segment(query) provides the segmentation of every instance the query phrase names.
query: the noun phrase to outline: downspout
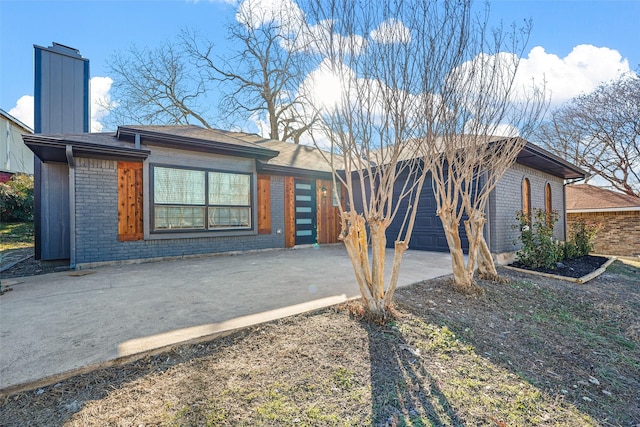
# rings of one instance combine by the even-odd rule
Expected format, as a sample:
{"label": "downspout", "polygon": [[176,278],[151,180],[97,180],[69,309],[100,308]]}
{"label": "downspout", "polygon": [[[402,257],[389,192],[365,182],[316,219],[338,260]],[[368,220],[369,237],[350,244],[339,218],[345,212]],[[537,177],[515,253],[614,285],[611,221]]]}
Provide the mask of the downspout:
{"label": "downspout", "polygon": [[69,210],[70,232],[70,263],[69,267],[72,269],[76,269],[76,223],[75,200],[75,161],[73,155],[73,150],[72,145],[68,144],[66,146],[66,156],[69,169],[69,173],[68,177],[69,181]]}

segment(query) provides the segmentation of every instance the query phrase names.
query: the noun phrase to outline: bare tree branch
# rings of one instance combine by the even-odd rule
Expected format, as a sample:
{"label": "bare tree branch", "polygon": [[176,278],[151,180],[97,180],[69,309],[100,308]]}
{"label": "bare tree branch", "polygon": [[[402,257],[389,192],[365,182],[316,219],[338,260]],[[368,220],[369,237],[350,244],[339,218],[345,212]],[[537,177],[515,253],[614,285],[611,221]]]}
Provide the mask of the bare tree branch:
{"label": "bare tree branch", "polygon": [[116,125],[133,123],[142,124],[187,124],[196,123],[208,128],[212,127],[207,116],[207,109],[200,104],[201,99],[207,92],[206,82],[189,67],[188,58],[179,46],[167,40],[157,49],[140,48],[132,44],[128,51],[113,54],[109,66],[114,82],[112,86],[113,97],[116,101],[116,106],[111,108],[107,121]]}
{"label": "bare tree branch", "polygon": [[225,93],[220,103],[221,114],[229,119],[227,124],[232,125],[239,118],[245,120],[264,117],[268,124],[270,138],[280,140],[298,142],[301,136],[315,120],[313,117],[301,117],[301,100],[297,94],[297,88],[306,74],[302,57],[304,49],[290,44],[291,27],[284,24],[286,11],[274,12],[269,17],[257,16],[260,10],[240,6],[236,16],[236,21],[228,27],[229,38],[241,44],[241,49],[227,56],[215,55],[213,43],[193,32],[183,31],[180,37],[188,54],[210,81],[217,82]]}
{"label": "bare tree branch", "polygon": [[550,119],[537,131],[536,136],[547,149],[587,170],[592,177],[599,176],[608,182],[612,188],[631,195],[640,195],[640,77],[635,73],[628,73],[616,80],[601,85],[594,92],[576,97],[552,113]]}

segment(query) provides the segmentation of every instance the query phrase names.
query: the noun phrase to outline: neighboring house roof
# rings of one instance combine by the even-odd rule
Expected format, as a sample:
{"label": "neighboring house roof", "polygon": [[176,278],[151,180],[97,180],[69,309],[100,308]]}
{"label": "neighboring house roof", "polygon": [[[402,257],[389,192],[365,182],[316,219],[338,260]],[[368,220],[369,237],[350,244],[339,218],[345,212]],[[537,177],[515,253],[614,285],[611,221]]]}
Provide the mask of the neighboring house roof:
{"label": "neighboring house roof", "polygon": [[566,208],[568,213],[589,212],[604,212],[627,211],[640,211],[640,197],[633,196],[586,184],[575,184],[566,187]]}
{"label": "neighboring house roof", "polygon": [[14,123],[16,126],[21,128],[27,133],[34,133],[33,129],[28,126],[16,118],[5,111],[1,109],[0,110],[0,116],[4,117],[7,120]]}

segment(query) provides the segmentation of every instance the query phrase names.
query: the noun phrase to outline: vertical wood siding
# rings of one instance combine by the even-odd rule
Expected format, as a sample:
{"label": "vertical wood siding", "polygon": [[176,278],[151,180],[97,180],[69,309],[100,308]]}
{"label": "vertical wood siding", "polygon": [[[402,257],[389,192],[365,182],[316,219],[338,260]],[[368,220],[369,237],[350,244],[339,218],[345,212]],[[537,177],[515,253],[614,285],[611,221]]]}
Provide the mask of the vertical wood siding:
{"label": "vertical wood siding", "polygon": [[295,197],[294,178],[290,176],[284,177],[285,185],[285,200],[284,204],[285,228],[285,247],[289,248],[295,246]]}
{"label": "vertical wood siding", "polygon": [[271,204],[270,200],[271,194],[270,188],[271,184],[270,176],[268,175],[258,174],[257,191],[258,227],[258,234],[271,234]]}
{"label": "vertical wood siding", "polygon": [[[340,232],[340,219],[339,208],[333,206],[333,184],[332,180],[322,180],[318,179],[316,182],[316,189],[317,195],[316,199],[317,209],[317,229],[318,243],[322,244],[331,243],[337,243]],[[324,187],[325,191],[321,191]]]}
{"label": "vertical wood siding", "polygon": [[143,239],[143,170],[142,163],[132,162],[118,162],[118,241],[131,241]]}

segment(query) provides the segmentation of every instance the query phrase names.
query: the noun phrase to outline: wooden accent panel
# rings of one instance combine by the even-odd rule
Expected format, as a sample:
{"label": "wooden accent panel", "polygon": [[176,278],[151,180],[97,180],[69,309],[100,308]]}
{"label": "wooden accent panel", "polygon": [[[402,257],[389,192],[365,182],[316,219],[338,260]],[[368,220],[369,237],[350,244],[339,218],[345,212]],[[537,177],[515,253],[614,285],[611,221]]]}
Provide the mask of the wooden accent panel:
{"label": "wooden accent panel", "polygon": [[269,175],[259,174],[257,184],[257,198],[258,220],[258,234],[271,234],[271,205],[270,207],[271,200],[270,196],[271,180]]}
{"label": "wooden accent panel", "polygon": [[[317,229],[318,243],[322,244],[331,243],[337,243],[341,225],[340,220],[339,208],[333,206],[333,182],[330,180],[318,180],[316,182],[316,189],[317,195],[316,199],[317,211]],[[322,190],[324,187],[325,191]]]}
{"label": "wooden accent panel", "polygon": [[131,241],[143,239],[143,167],[142,163],[132,162],[118,162],[118,241]]}
{"label": "wooden accent panel", "polygon": [[530,183],[528,178],[524,178],[522,184],[522,210],[524,215],[531,217],[531,206]]}
{"label": "wooden accent panel", "polygon": [[295,195],[294,178],[290,176],[284,177],[285,185],[284,205],[285,223],[285,247],[293,247],[295,244]]}

